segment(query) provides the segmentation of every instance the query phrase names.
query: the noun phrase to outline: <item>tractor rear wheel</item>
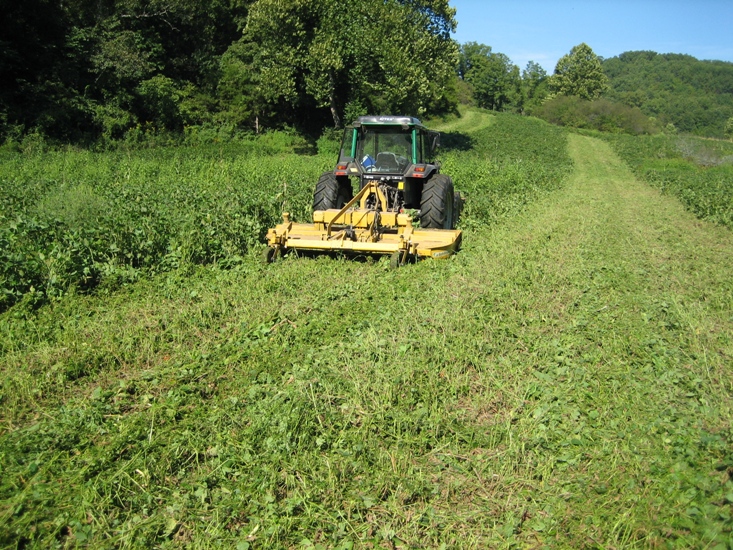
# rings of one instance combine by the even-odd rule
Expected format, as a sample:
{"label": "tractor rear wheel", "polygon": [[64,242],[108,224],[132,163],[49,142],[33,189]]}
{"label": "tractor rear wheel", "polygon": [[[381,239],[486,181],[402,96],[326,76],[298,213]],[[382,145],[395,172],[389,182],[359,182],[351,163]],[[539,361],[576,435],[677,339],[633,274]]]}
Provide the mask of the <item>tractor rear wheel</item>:
{"label": "tractor rear wheel", "polygon": [[455,209],[454,190],[453,183],[450,177],[442,174],[436,174],[424,184],[421,201],[420,225],[424,228],[454,229],[455,225]]}
{"label": "tractor rear wheel", "polygon": [[281,255],[281,249],[269,246],[262,251],[261,260],[262,258],[263,263],[268,264],[275,262]]}
{"label": "tractor rear wheel", "polygon": [[315,211],[331,209],[340,209],[353,198],[353,191],[350,182],[348,178],[338,178],[331,172],[324,172],[317,182],[314,194],[313,209]]}

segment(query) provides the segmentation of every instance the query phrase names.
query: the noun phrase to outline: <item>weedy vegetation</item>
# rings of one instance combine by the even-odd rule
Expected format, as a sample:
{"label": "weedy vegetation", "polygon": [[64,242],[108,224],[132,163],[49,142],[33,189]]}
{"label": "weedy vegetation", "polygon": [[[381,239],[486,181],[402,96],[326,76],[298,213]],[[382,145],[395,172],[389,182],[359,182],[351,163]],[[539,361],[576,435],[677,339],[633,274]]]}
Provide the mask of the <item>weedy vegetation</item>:
{"label": "weedy vegetation", "polygon": [[98,287],[115,288],[146,276],[187,265],[216,264],[226,268],[238,264],[251,248],[260,244],[267,228],[280,219],[282,209],[290,210],[296,218],[305,220],[310,214],[312,183],[333,161],[327,157],[293,153],[293,149],[306,149],[306,145],[284,134],[276,134],[249,143],[99,153],[84,151],[33,152],[23,155],[6,153],[0,166],[0,310],[23,298],[40,301],[61,295],[73,287],[82,291]]}
{"label": "weedy vegetation", "polygon": [[[733,247],[729,230],[692,221],[675,202],[638,183],[606,144],[531,119],[472,111],[464,119],[445,121],[444,170],[466,194],[464,249],[450,260],[390,270],[386,261],[290,257],[265,267],[256,260],[262,232],[286,208],[306,221],[314,180],[334,160],[330,155],[247,149],[163,149],[122,154],[69,151],[5,157],[2,163],[5,309],[0,318],[0,543],[8,547],[211,548],[609,547],[730,548],[733,483],[730,358],[733,354],[733,271],[727,255]],[[48,277],[52,265],[68,266],[55,280]]]}

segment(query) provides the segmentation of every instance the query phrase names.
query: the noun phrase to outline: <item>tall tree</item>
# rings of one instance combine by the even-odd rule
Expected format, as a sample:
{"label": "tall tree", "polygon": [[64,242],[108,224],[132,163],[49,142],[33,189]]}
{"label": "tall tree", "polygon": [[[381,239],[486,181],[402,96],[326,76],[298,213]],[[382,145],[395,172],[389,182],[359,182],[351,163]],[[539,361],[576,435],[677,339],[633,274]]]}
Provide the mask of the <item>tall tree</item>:
{"label": "tall tree", "polygon": [[608,88],[608,79],[603,71],[600,59],[587,44],[581,43],[571,49],[570,53],[559,60],[550,81],[553,90],[561,95],[574,96],[589,100],[599,98]]}
{"label": "tall tree", "polygon": [[[447,0],[355,0],[347,4],[338,0],[296,0],[286,3],[276,0],[258,0],[251,7],[246,27],[240,43],[251,44],[243,50],[260,63],[250,63],[238,56],[243,65],[257,70],[257,74],[245,77],[254,87],[251,103],[262,103],[259,97],[271,105],[280,105],[278,111],[285,114],[288,110],[326,114],[334,125],[339,126],[349,105],[358,105],[364,110],[376,113],[388,111],[421,114],[435,108],[444,96],[444,88],[451,81],[457,46],[450,38],[450,31],[455,28],[455,10],[449,7]],[[242,47],[234,44],[229,51],[235,58]],[[239,78],[230,72],[228,78]]]}
{"label": "tall tree", "polygon": [[492,52],[491,47],[473,42],[468,42],[461,47],[458,68],[459,77],[470,83],[473,89],[474,98],[479,106],[497,111],[516,106],[521,102],[521,82],[519,68],[513,64],[506,55]]}
{"label": "tall tree", "polygon": [[522,73],[522,99],[521,112],[530,112],[539,106],[549,93],[547,84],[548,76],[544,68],[534,61],[529,61]]}
{"label": "tall tree", "polygon": [[486,60],[492,53],[492,47],[475,42],[468,42],[460,46],[458,66],[458,74],[461,79],[468,80],[471,73],[481,68]]}

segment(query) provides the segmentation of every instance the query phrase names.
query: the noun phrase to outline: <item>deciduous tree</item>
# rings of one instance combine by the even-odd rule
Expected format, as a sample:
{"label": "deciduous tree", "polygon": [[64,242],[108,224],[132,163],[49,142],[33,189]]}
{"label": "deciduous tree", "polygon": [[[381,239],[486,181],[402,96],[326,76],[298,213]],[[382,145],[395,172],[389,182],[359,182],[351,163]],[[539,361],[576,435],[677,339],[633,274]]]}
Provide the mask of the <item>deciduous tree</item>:
{"label": "deciduous tree", "polygon": [[581,43],[571,49],[570,53],[562,57],[558,62],[550,82],[554,91],[561,95],[575,96],[588,100],[599,98],[608,88],[608,79],[603,71],[600,59],[587,44]]}
{"label": "deciduous tree", "polygon": [[286,3],[275,0],[258,0],[251,7],[247,24],[241,41],[251,44],[250,53],[261,61],[256,65],[249,65],[259,73],[249,79],[257,82],[255,95],[266,99],[269,104],[285,104],[296,110],[326,109],[334,125],[339,126],[349,106],[358,105],[373,113],[400,112],[417,115],[429,111],[440,103],[451,80],[456,59],[456,45],[450,38],[450,31],[455,28],[455,10],[449,6],[447,0],[399,1],[354,0],[348,4],[337,0],[296,0]]}
{"label": "deciduous tree", "polygon": [[472,85],[475,102],[480,106],[492,110],[504,110],[517,105],[521,102],[521,82],[519,68],[504,54],[492,52],[491,47],[473,42],[468,42],[461,47],[458,69],[459,76]]}

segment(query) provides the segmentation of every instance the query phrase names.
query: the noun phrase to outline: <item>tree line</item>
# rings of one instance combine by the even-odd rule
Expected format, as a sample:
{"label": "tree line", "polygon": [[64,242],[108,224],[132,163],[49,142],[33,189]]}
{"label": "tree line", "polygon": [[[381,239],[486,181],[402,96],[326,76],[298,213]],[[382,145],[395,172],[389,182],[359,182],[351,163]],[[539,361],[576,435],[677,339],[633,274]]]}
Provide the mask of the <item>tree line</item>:
{"label": "tree line", "polygon": [[418,115],[454,109],[455,69],[458,45],[450,37],[456,26],[455,11],[446,0],[249,0],[87,0],[26,0],[19,2],[4,1],[0,32],[0,129],[6,138],[34,129],[49,137],[67,141],[116,140],[139,132],[183,132],[187,127],[208,125],[253,131],[289,124],[307,132],[342,123],[343,119],[362,112],[401,112]]}
{"label": "tree line", "polygon": [[490,47],[481,44],[469,43],[461,46],[458,73],[462,87],[471,89],[461,95],[480,107],[534,115],[559,125],[635,134],[666,132],[691,134],[712,137],[733,137],[733,63],[718,61],[700,61],[689,55],[673,54],[659,54],[649,51],[627,52],[607,60],[597,56],[587,44],[579,44],[559,60],[552,75],[548,75],[538,64],[530,62],[522,73],[504,54],[492,52]]}
{"label": "tree line", "polygon": [[545,98],[547,73],[536,63],[530,63],[522,74],[506,55],[493,52],[489,46],[473,43],[460,46],[450,37],[456,26],[456,11],[444,0],[220,0],[203,3],[185,0],[32,0],[12,3],[7,0],[0,28],[0,135],[14,140],[31,131],[59,141],[99,143],[141,139],[164,132],[178,134],[203,128],[253,132],[287,125],[314,135],[327,126],[339,127],[361,114],[399,113],[420,116],[454,112],[461,101],[490,109],[524,112]]}
{"label": "tree line", "polygon": [[360,114],[399,113],[418,116],[455,112],[460,102],[493,110],[536,115],[557,124],[633,133],[652,133],[662,129],[722,137],[733,114],[733,63],[699,61],[689,56],[631,52],[603,61],[586,43],[573,47],[550,74],[531,60],[523,70],[489,46],[474,42],[458,45],[450,36],[457,26],[456,11],[444,0],[213,0],[203,3],[187,0],[31,0],[20,2],[1,0],[4,5],[0,28],[0,141],[18,140],[30,132],[61,142],[92,143],[143,140],[152,135],[179,135],[209,129],[222,136],[288,126],[315,136],[326,127],[341,127]]}

